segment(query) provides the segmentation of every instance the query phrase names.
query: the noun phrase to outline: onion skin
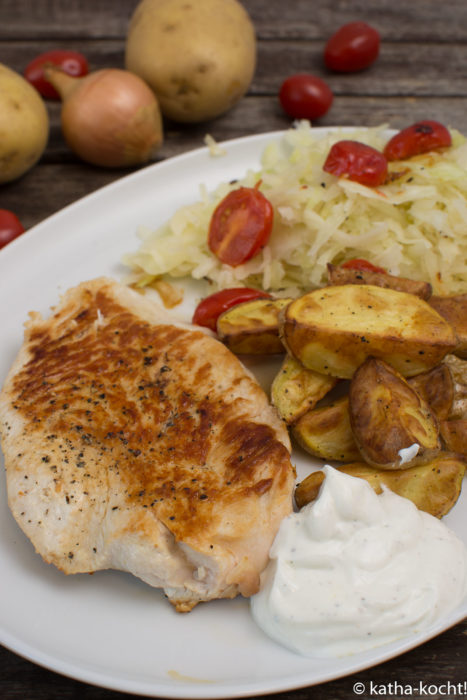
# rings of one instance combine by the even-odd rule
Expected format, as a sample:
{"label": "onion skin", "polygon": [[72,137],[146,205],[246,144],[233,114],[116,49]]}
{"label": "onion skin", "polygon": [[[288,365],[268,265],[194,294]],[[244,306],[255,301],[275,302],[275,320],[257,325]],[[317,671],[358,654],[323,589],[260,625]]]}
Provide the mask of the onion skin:
{"label": "onion skin", "polygon": [[128,167],[142,164],[150,161],[163,141],[162,119],[157,98],[147,84],[140,78],[129,71],[117,69],[104,69],[93,72],[82,78],[76,78],[69,76],[59,69],[52,67],[45,70],[47,79],[59,93],[62,99],[61,123],[63,136],[71,149],[79,158],[91,164],[103,167]]}

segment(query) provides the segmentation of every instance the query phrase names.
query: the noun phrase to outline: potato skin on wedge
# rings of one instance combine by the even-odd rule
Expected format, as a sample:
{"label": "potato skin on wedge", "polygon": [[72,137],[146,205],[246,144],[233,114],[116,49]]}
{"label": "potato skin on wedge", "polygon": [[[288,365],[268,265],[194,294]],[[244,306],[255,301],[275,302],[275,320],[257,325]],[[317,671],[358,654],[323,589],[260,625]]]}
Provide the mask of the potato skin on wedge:
{"label": "potato skin on wedge", "polygon": [[453,450],[467,457],[467,418],[458,418],[440,422],[440,431],[443,442],[448,450]]}
{"label": "potato skin on wedge", "polygon": [[222,313],[217,320],[217,333],[221,341],[235,354],[274,354],[285,353],[285,349],[279,336],[279,313],[290,303],[291,299],[266,299],[262,298],[240,303]]}
{"label": "potato skin on wedge", "polygon": [[404,376],[412,376],[429,369],[440,363],[444,356],[458,346],[457,338],[450,324],[444,319],[426,302],[414,295],[371,285],[349,285],[330,286],[314,290],[291,302],[283,312],[280,330],[283,342],[288,351],[307,367],[321,373],[344,378],[351,378],[358,367],[370,356],[382,358],[394,367]]}
{"label": "potato skin on wedge", "polygon": [[361,459],[361,455],[359,451],[351,429],[349,417],[349,401],[347,396],[343,396],[327,406],[318,407],[308,411],[292,426],[292,434],[301,447],[312,455],[323,459],[335,461],[345,461]]}
{"label": "potato skin on wedge", "polygon": [[[458,455],[446,452],[439,455],[429,462],[401,470],[387,471],[374,468],[364,463],[354,463],[340,466],[337,470],[352,476],[365,479],[377,493],[381,493],[383,484],[395,493],[409,499],[420,509],[438,518],[444,517],[455,504],[461,492],[462,482],[466,468],[466,461]],[[323,471],[316,471],[307,476],[295,489],[295,501],[299,508],[316,499],[321,485],[325,477]]]}
{"label": "potato skin on wedge", "polygon": [[453,381],[454,393],[451,409],[448,418],[460,418],[467,419],[467,361],[460,358],[454,355],[448,355],[444,361],[450,370]]}
{"label": "potato skin on wedge", "polygon": [[394,276],[384,272],[379,272],[371,270],[346,268],[342,266],[335,266],[328,262],[327,269],[329,284],[335,285],[354,284],[368,284],[414,294],[425,300],[429,299],[432,294],[432,287],[430,283],[422,281],[418,281],[406,278]]}
{"label": "potato skin on wedge", "polygon": [[467,359],[467,292],[466,294],[447,296],[432,296],[428,303],[444,318],[451,324],[458,338],[458,345],[453,352],[461,358]]}
{"label": "potato skin on wedge", "polygon": [[396,370],[382,360],[375,358],[368,358],[358,369],[351,381],[349,392],[349,413],[352,432],[361,454],[368,464],[383,469],[397,469],[401,467],[401,451],[415,444],[419,446],[416,456],[405,463],[408,467],[434,456],[441,448],[438,425],[435,417],[425,401]]}
{"label": "potato skin on wedge", "polygon": [[426,402],[438,420],[444,420],[448,418],[452,409],[454,397],[454,384],[452,375],[448,365],[444,362],[434,368],[409,379],[408,383]]}
{"label": "potato skin on wedge", "polygon": [[314,407],[318,401],[324,397],[337,383],[337,378],[321,374],[305,368],[301,363],[290,355],[286,355],[279,371],[273,381],[271,388],[271,400],[283,420],[289,425],[293,423],[305,413]]}

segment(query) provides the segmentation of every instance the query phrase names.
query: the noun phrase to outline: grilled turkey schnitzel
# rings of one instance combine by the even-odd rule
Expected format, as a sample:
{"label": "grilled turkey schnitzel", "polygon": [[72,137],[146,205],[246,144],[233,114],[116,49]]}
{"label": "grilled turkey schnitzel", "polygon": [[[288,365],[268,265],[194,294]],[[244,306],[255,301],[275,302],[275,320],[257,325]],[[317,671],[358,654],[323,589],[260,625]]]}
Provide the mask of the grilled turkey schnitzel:
{"label": "grilled turkey schnitzel", "polygon": [[18,523],[46,562],[52,563],[67,574],[111,568],[128,571],[155,587],[161,587],[177,610],[188,611],[200,601],[254,594],[259,588],[259,574],[267,563],[269,549],[281,521],[291,510],[294,478],[288,433],[257,382],[226,347],[197,328],[175,322],[161,306],[113,280],[100,277],[68,290],[48,320],[33,312],[26,324],[25,339],[0,395],[0,422],[6,470],[9,505]]}

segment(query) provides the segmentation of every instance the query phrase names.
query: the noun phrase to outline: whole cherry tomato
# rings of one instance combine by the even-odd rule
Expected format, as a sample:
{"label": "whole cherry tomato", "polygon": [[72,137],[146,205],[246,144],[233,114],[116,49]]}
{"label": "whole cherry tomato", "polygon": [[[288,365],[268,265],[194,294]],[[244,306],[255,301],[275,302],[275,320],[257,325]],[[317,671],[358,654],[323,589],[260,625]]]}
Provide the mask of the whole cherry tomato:
{"label": "whole cherry tomato", "polygon": [[197,325],[204,326],[216,331],[217,320],[220,314],[238,304],[244,302],[256,299],[265,298],[272,298],[265,292],[251,288],[230,288],[215,293],[207,297],[200,302],[196,308],[193,317],[192,322]]}
{"label": "whole cherry tomato", "polygon": [[383,151],[388,161],[403,160],[422,153],[450,146],[452,142],[451,135],[448,129],[439,122],[430,120],[424,120],[416,123],[400,131],[391,138],[386,145]]}
{"label": "whole cherry tomato", "polygon": [[363,22],[358,21],[346,24],[339,28],[335,34],[329,39],[325,47],[324,56],[325,65],[331,70],[338,72],[354,72],[362,70],[371,65],[379,55],[380,41],[380,36],[377,30]]}
{"label": "whole cherry tomato", "polygon": [[333,94],[328,84],[318,77],[307,74],[296,74],[286,79],[282,84],[279,94],[279,100],[284,111],[291,117],[295,119],[307,119],[312,120],[323,116],[329,109],[333,101]]}
{"label": "whole cherry tomato", "polygon": [[376,266],[367,260],[359,258],[354,258],[347,261],[341,265],[342,268],[358,270],[362,270],[380,273],[386,273],[386,271],[383,267]]}
{"label": "whole cherry tomato", "polygon": [[0,209],[0,248],[2,248],[23,233],[25,230],[18,217],[14,213],[9,210],[4,209]]}
{"label": "whole cherry tomato", "polygon": [[86,75],[89,70],[87,59],[81,53],[70,50],[51,50],[39,55],[28,64],[24,72],[25,77],[39,92],[44,98],[59,99],[59,94],[51,84],[44,78],[44,67],[52,65],[60,68],[69,75],[75,77],[80,77]]}
{"label": "whole cherry tomato", "polygon": [[237,266],[247,261],[259,252],[266,244],[272,231],[273,219],[273,208],[270,202],[259,190],[260,181],[254,188],[242,187],[232,191],[218,204],[212,216],[208,234],[208,244],[210,249],[218,258],[221,262],[233,266]]}
{"label": "whole cherry tomato", "polygon": [[351,180],[367,186],[374,187],[381,185],[386,181],[388,170],[387,160],[381,152],[367,145],[357,141],[351,140],[343,140],[334,144],[331,148],[323,167],[324,171],[337,176],[345,176]]}

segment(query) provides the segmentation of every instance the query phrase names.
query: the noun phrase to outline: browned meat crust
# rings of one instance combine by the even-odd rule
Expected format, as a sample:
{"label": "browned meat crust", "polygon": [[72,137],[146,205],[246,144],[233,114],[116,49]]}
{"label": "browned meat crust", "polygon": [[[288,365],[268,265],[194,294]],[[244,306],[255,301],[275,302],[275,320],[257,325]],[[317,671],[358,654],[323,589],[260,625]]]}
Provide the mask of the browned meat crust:
{"label": "browned meat crust", "polygon": [[111,567],[129,570],[153,585],[161,586],[179,610],[188,610],[200,600],[254,593],[279,522],[291,509],[294,470],[290,464],[288,434],[261,389],[239,362],[222,344],[200,331],[174,324],[158,306],[113,281],[99,278],[69,291],[51,319],[45,320],[34,315],[28,325],[23,347],[8,377],[0,399],[0,411],[10,504],[16,518],[43,557],[69,574]]}

